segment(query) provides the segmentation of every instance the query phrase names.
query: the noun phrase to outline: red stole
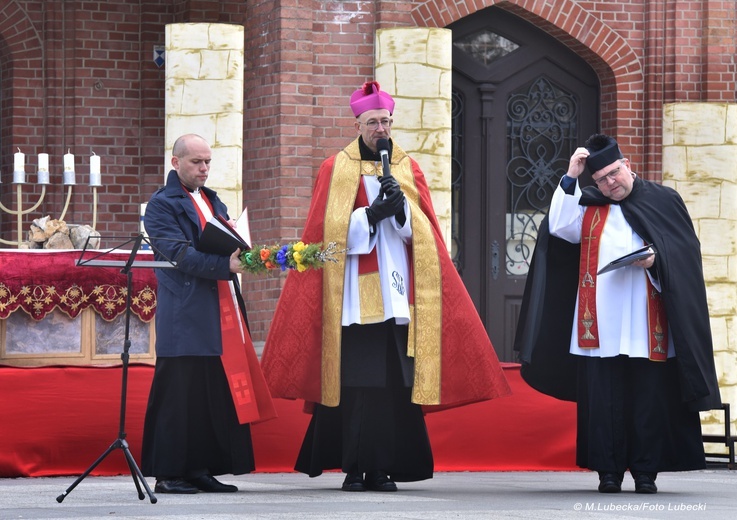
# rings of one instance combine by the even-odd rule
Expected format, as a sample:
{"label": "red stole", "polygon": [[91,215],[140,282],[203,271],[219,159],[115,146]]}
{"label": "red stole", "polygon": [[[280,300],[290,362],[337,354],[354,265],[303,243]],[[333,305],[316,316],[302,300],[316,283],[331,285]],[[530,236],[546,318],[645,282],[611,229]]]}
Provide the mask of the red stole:
{"label": "red stole", "polygon": [[582,228],[582,236],[579,273],[578,324],[578,343],[581,348],[599,348],[599,339],[596,300],[596,283],[598,267],[599,244],[605,223],[609,213],[610,206],[590,206],[585,211]]}
{"label": "red stole", "polygon": [[[583,217],[581,251],[579,269],[579,289],[577,330],[579,347],[585,349],[599,347],[598,318],[596,303],[597,276],[600,241],[606,221],[610,210],[610,206],[588,206]],[[665,361],[667,357],[668,342],[667,333],[667,323],[665,311],[661,296],[646,276],[648,303],[648,343],[649,359],[655,361]]]}
{"label": "red stole", "polygon": [[[219,298],[222,351],[221,360],[228,382],[239,423],[245,424],[276,417],[276,413],[258,362],[252,342],[241,313],[234,299],[229,281],[225,280],[217,280]],[[201,229],[206,225],[206,218],[189,191],[187,191],[199,217]],[[214,216],[213,207],[204,192],[200,191],[203,199]]]}
{"label": "red stole", "polygon": [[[368,254],[360,255],[358,259],[359,274],[378,273],[378,256],[377,258],[376,248],[373,248]],[[362,175],[361,176],[354,205],[354,209],[370,206],[364,184]]]}

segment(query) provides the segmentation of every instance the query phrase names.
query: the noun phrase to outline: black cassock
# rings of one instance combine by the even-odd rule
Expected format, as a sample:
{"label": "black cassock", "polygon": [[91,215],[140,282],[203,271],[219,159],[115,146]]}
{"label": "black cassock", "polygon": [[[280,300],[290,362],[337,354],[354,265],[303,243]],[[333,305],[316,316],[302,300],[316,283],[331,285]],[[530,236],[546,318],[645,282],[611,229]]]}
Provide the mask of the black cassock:
{"label": "black cassock", "polygon": [[[569,353],[577,290],[580,247],[550,235],[546,218],[541,225],[526,284],[515,340],[515,350],[519,351],[522,378],[535,389],[560,399],[578,402],[579,428],[577,463],[582,466],[604,471],[616,468],[598,468],[598,443],[637,452],[640,448],[632,447],[632,431],[646,432],[650,440],[665,436],[672,430],[685,437],[649,449],[660,453],[657,461],[647,463],[658,469],[639,469],[643,471],[666,471],[704,467],[698,411],[720,408],[721,404],[713,356],[713,349],[699,243],[685,205],[676,191],[658,184],[636,178],[630,195],[620,202],[606,198],[595,187],[584,188],[580,204],[586,206],[619,204],[628,223],[647,243],[652,243],[657,253],[652,270],[659,281],[676,356],[665,363],[635,360],[623,357],[604,359],[580,358]],[[611,390],[605,397],[593,386],[598,377],[601,386],[605,373],[610,374]],[[645,384],[634,396],[624,385],[628,378],[646,379]],[[645,395],[659,407],[649,409],[650,415],[660,410],[654,421],[645,421]],[[618,425],[622,413],[635,418]],[[614,433],[601,425],[613,422]],[[602,408],[614,410],[613,415],[601,413]],[[678,458],[669,452],[678,447]]]}

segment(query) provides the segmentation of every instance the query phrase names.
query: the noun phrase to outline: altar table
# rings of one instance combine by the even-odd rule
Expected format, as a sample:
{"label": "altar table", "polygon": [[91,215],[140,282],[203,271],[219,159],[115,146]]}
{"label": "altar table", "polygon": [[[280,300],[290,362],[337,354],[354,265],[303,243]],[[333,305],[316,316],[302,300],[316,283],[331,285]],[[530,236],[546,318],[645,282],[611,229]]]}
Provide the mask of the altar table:
{"label": "altar table", "polygon": [[[61,250],[0,250],[0,362],[14,366],[114,364],[120,362],[126,318],[127,278],[121,269],[130,258],[130,251],[106,252],[99,250]],[[132,358],[142,362],[154,362],[152,323],[156,308],[156,278],[152,268],[132,267],[131,272],[131,306],[130,333]],[[94,267],[76,264],[78,260],[95,259],[119,263],[121,267]],[[151,251],[138,251],[135,261],[152,260]]]}

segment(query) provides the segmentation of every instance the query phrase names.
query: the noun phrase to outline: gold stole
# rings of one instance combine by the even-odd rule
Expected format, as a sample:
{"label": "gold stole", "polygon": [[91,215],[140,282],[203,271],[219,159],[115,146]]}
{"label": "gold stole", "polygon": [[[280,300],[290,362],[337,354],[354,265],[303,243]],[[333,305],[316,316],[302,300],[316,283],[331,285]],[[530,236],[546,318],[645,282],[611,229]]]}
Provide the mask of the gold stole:
{"label": "gold stole", "polygon": [[[442,324],[442,281],[440,264],[432,226],[422,211],[409,156],[395,143],[392,161],[392,173],[399,183],[411,208],[413,237],[412,242],[412,264],[410,268],[413,273],[415,305],[410,307],[411,317],[408,342],[408,355],[415,357],[415,373],[411,402],[425,405],[440,404]],[[338,262],[328,262],[322,270],[323,279],[322,378],[322,405],[337,406],[340,401],[340,356],[342,303],[344,288],[345,261],[341,258]],[[361,160],[357,138],[335,157],[324,216],[324,243],[335,242],[339,250],[346,247],[348,225],[361,180],[362,169],[368,163]]]}
{"label": "gold stole", "polygon": [[[604,226],[610,210],[610,205],[605,206],[591,206],[586,209],[583,220],[581,250],[579,268],[578,320],[577,327],[579,347],[583,349],[599,348],[598,319],[596,300],[597,276],[600,241]],[[648,343],[649,359],[655,361],[666,361],[668,345],[666,315],[661,295],[654,287],[646,274],[648,305]]]}

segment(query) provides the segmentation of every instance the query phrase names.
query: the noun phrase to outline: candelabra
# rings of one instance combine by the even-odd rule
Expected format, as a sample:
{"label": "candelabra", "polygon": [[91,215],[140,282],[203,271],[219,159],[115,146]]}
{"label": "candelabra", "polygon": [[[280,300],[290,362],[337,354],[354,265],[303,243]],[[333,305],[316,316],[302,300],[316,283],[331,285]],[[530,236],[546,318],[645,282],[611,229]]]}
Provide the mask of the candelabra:
{"label": "candelabra", "polygon": [[[29,208],[23,208],[23,186],[26,182],[25,165],[25,155],[19,150],[15,155],[13,179],[13,183],[16,187],[16,209],[14,210],[8,208],[0,202],[0,210],[17,217],[17,241],[11,241],[0,238],[0,244],[15,246],[19,248],[23,242],[22,238],[23,232],[23,216],[37,209],[42,203],[46,193],[46,187],[50,184],[48,154],[42,153],[38,155],[38,163],[37,182],[42,188],[38,201]],[[63,221],[69,206],[74,186],[76,185],[74,161],[74,155],[68,152],[64,157],[63,185],[67,188],[65,203],[59,220]],[[97,208],[97,188],[101,186],[100,163],[100,157],[93,153],[90,159],[90,185],[93,191],[93,216],[92,229],[96,228]]]}

